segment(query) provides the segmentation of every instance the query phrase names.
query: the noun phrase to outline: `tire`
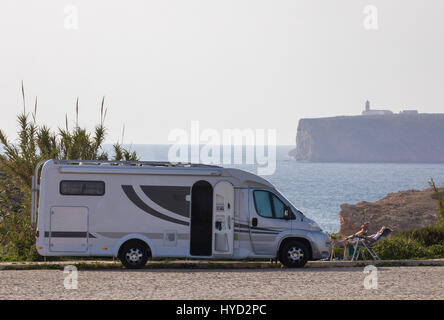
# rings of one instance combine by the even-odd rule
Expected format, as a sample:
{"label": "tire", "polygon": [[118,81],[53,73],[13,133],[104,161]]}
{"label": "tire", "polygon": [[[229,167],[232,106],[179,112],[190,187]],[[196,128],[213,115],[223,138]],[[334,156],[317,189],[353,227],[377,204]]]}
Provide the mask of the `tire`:
{"label": "tire", "polygon": [[279,255],[279,259],[282,264],[287,267],[292,268],[301,268],[305,265],[308,260],[310,252],[306,245],[300,241],[293,240],[284,244],[281,249]]}
{"label": "tire", "polygon": [[148,259],[148,251],[149,253],[148,247],[139,241],[130,241],[122,246],[119,253],[119,258],[122,263],[126,268],[131,269],[137,269],[142,268],[145,266]]}

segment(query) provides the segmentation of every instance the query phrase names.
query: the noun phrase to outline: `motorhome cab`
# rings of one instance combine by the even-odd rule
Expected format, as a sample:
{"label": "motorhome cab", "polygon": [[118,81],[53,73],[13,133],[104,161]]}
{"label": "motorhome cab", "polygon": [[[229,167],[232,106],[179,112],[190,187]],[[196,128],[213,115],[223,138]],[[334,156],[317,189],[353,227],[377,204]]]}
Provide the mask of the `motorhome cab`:
{"label": "motorhome cab", "polygon": [[260,258],[277,258],[287,267],[303,267],[307,261],[328,257],[330,248],[329,238],[314,221],[307,218],[287,200],[265,179],[242,170],[204,165],[193,165],[152,162],[73,161],[65,160],[50,160],[38,164],[34,178],[42,165],[40,180],[33,178],[32,217],[33,224],[37,221],[36,246],[39,253],[44,256],[117,256],[127,268],[142,268],[150,257],[217,258],[231,259]]}

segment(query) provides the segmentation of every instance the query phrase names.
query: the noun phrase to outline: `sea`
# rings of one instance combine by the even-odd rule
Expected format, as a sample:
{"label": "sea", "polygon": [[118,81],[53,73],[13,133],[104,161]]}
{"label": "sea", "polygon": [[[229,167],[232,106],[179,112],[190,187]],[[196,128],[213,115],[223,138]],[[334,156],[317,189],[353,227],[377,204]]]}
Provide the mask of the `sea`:
{"label": "sea", "polygon": [[[269,181],[298,209],[308,217],[314,220],[327,232],[338,232],[340,227],[339,217],[340,205],[345,203],[354,204],[363,201],[375,201],[384,197],[389,193],[412,189],[421,190],[427,188],[432,178],[438,186],[444,185],[444,164],[380,163],[317,163],[297,161],[288,154],[295,146],[276,146],[276,168],[273,174],[262,176]],[[171,145],[152,145],[136,144],[128,147],[137,152],[140,161],[168,161],[168,153]],[[255,164],[245,164],[247,152],[252,151],[243,146],[242,164],[231,164],[222,166],[239,168],[257,174],[258,168],[264,166]],[[109,145],[104,149],[111,150]]]}

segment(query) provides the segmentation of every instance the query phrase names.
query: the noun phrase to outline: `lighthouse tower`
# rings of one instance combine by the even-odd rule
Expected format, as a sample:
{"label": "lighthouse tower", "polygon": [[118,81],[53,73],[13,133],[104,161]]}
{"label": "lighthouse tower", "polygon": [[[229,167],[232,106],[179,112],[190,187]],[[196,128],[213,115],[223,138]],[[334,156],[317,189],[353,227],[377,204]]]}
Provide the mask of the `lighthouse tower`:
{"label": "lighthouse tower", "polygon": [[362,111],[362,115],[368,116],[377,115],[389,115],[393,114],[393,112],[389,110],[371,110],[370,107],[370,101],[367,100],[365,104],[365,109],[366,110]]}

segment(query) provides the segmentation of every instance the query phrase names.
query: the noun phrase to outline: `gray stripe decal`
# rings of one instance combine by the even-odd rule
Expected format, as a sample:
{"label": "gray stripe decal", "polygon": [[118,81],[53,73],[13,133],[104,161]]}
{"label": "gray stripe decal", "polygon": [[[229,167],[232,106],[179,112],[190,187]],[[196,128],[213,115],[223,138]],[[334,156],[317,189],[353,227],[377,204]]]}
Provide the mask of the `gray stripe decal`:
{"label": "gray stripe decal", "polygon": [[[97,234],[101,235],[108,238],[121,238],[129,234],[140,234],[145,236],[150,239],[163,239],[163,233],[151,233],[131,232],[97,232]],[[177,234],[177,239],[180,240],[187,240],[189,239],[189,235],[187,234]]]}
{"label": "gray stripe decal", "polygon": [[258,232],[252,231],[253,234],[263,234],[276,235],[279,233],[277,232]]}
{"label": "gray stripe decal", "polygon": [[245,233],[249,233],[249,230],[247,230],[235,229],[235,232]]}
{"label": "gray stripe decal", "polygon": [[131,185],[122,185],[122,188],[125,194],[131,201],[135,205],[140,209],[147,213],[160,219],[168,221],[174,223],[186,226],[189,226],[189,223],[184,221],[179,220],[168,216],[161,213],[152,208],[142,201],[136,193],[134,189]]}
{"label": "gray stripe decal", "polygon": [[[268,231],[275,232],[279,233],[280,232],[274,229],[265,228],[255,227],[251,227],[251,229],[264,231]],[[235,223],[235,227],[250,229],[250,226],[245,224],[237,223]]]}
{"label": "gray stripe decal", "polygon": [[90,238],[96,238],[95,236],[90,233],[84,232],[64,231],[54,231],[48,232],[50,231],[45,231],[44,235],[45,237],[62,238],[86,238],[87,236]]}
{"label": "gray stripe decal", "polygon": [[130,232],[97,232],[98,234],[108,238],[121,238],[129,234],[141,234],[151,239],[163,239],[163,234],[161,233],[150,233]]}
{"label": "gray stripe decal", "polygon": [[178,240],[188,240],[190,239],[190,235],[188,234],[179,234],[178,235],[177,234]]}
{"label": "gray stripe decal", "polygon": [[139,186],[148,198],[149,198],[158,205],[174,213],[184,217],[189,218],[190,216],[190,203],[186,200],[186,196],[190,194],[190,187],[176,186],[143,186]]}
{"label": "gray stripe decal", "polygon": [[[259,231],[251,231],[251,233],[254,234],[266,234],[275,235],[279,233],[280,232],[275,232]],[[249,233],[250,231],[248,230],[239,229],[235,229],[235,232],[245,233]]]}

